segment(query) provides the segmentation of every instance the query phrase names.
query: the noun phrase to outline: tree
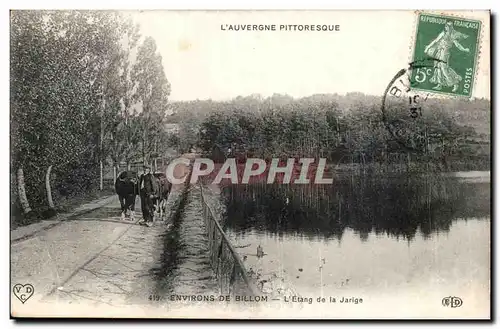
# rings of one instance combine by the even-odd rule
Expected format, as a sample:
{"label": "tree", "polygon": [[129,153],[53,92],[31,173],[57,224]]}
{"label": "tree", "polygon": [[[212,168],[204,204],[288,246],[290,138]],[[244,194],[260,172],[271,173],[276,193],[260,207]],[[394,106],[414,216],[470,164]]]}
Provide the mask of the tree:
{"label": "tree", "polygon": [[151,153],[158,151],[158,135],[161,131],[160,127],[163,125],[167,108],[167,103],[170,92],[170,84],[165,75],[162,64],[162,57],[157,52],[156,42],[150,37],[146,37],[138,50],[136,61],[131,72],[131,77],[135,84],[133,99],[141,104],[142,110],[139,116],[139,122],[143,133],[141,139],[142,158],[145,162],[149,162]]}

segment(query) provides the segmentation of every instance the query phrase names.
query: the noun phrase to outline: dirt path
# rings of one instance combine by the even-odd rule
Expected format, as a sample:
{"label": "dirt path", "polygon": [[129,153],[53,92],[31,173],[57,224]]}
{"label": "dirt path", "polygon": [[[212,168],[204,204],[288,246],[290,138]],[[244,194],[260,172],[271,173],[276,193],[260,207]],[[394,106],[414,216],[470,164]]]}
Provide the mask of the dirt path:
{"label": "dirt path", "polygon": [[115,194],[110,196],[105,196],[85,204],[81,205],[68,213],[58,214],[53,218],[45,220],[24,226],[20,226],[10,232],[11,245],[33,237],[43,231],[51,228],[63,222],[64,221],[100,208],[109,204],[116,203],[117,197]]}
{"label": "dirt path", "polygon": [[[32,236],[11,244],[11,284],[32,284],[35,290],[33,296],[23,304],[14,295],[11,301],[13,315],[19,314],[30,315],[30,306],[40,302],[44,303],[63,302],[69,304],[102,305],[126,305],[132,303],[147,303],[152,290],[161,273],[157,270],[163,250],[163,237],[173,226],[169,224],[178,205],[179,191],[173,191],[168,201],[168,209],[165,222],[158,222],[151,228],[136,224],[142,216],[141,212],[136,213],[136,221],[119,221],[119,201],[115,198],[107,205],[62,222],[48,229],[39,230]],[[136,200],[136,210],[140,208],[140,201]]]}

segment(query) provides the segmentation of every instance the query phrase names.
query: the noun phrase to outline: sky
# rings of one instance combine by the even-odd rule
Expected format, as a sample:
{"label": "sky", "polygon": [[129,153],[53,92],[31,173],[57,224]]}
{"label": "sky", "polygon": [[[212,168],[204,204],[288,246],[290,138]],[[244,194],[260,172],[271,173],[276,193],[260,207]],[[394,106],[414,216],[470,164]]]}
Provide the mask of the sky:
{"label": "sky", "polygon": [[[412,11],[143,11],[139,12],[127,12],[140,24],[141,34],[154,37],[162,57],[166,75],[172,86],[170,99],[174,101],[202,99],[225,100],[241,95],[260,94],[265,97],[277,93],[300,97],[323,93],[336,93],[361,92],[373,95],[381,95],[392,77],[402,68],[406,68],[411,59],[416,23],[416,14]],[[473,96],[480,98],[490,98],[489,12],[457,12],[461,16],[482,19],[484,27],[481,42],[481,51]],[[279,26],[289,24],[339,25],[339,31],[279,31]],[[228,24],[275,24],[278,31],[228,31]],[[221,31],[221,25],[227,30]]]}

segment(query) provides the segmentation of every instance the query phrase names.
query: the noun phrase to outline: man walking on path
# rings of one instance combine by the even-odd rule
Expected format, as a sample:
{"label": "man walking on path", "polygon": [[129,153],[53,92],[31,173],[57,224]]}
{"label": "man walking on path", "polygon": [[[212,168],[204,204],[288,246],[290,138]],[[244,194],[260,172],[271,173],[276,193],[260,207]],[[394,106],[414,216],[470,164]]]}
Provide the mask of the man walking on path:
{"label": "man walking on path", "polygon": [[155,196],[156,190],[155,185],[154,187],[155,178],[151,172],[151,166],[148,164],[143,165],[144,173],[140,178],[139,186],[139,190],[141,201],[141,207],[145,224],[150,228],[153,224],[154,214],[154,210],[153,197]]}

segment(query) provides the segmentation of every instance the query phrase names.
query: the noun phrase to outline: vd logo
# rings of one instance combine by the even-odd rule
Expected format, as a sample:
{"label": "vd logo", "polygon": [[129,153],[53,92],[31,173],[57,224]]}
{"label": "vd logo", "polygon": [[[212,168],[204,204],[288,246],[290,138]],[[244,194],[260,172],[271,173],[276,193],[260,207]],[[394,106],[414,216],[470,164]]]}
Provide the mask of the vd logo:
{"label": "vd logo", "polygon": [[16,284],[13,288],[13,292],[16,297],[24,304],[34,293],[34,287],[30,284],[26,284],[24,285],[20,284]]}

